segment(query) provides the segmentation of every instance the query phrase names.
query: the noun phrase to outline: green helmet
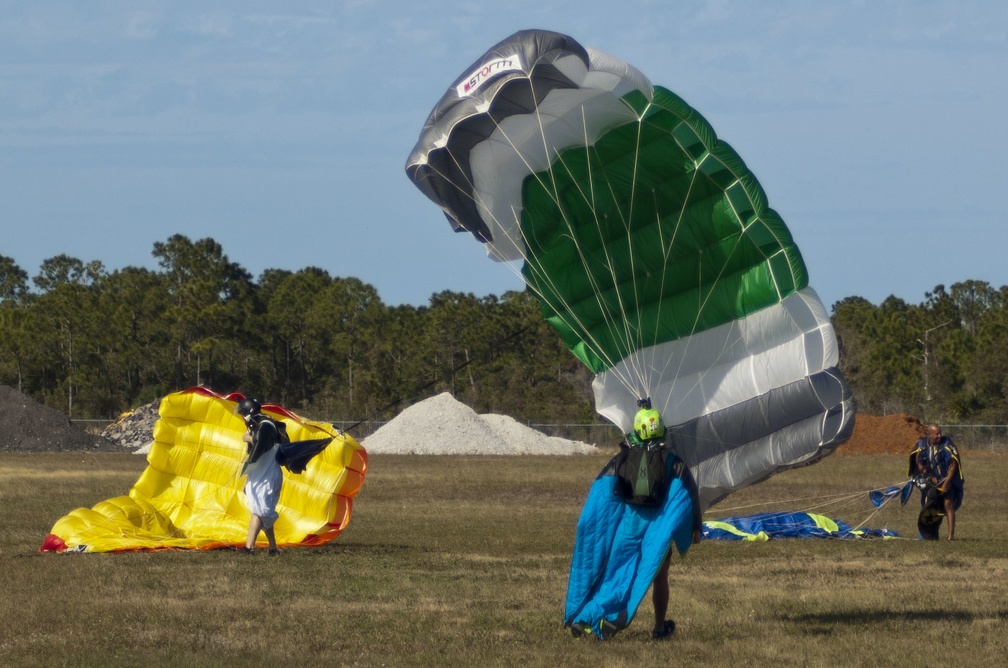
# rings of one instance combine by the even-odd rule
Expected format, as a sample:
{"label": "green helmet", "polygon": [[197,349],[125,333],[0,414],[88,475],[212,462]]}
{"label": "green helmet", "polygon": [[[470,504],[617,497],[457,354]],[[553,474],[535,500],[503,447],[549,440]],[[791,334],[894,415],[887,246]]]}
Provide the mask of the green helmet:
{"label": "green helmet", "polygon": [[639,411],[636,415],[634,421],[634,433],[643,441],[664,436],[665,432],[665,427],[661,415],[657,410],[646,408]]}

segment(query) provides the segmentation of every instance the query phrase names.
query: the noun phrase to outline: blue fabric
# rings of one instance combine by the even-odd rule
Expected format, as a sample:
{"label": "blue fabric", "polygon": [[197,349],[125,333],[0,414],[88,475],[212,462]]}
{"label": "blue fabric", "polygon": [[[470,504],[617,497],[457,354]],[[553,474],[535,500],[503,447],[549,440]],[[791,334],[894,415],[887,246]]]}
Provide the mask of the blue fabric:
{"label": "blue fabric", "polygon": [[[774,538],[876,538],[898,537],[897,533],[888,529],[856,529],[838,520],[803,512],[797,513],[767,513],[741,517],[731,517],[704,524],[702,538],[720,540],[743,540],[759,537],[763,540]],[[719,522],[735,528],[735,532],[716,527]]]}
{"label": "blue fabric", "polygon": [[[643,507],[626,503],[615,494],[616,476],[603,474],[593,483],[578,523],[565,607],[565,625],[582,624],[598,636],[603,637],[599,626],[604,619],[619,630],[629,625],[673,543],[681,555],[685,554],[692,542],[693,524],[693,503],[689,493],[679,478],[673,478],[663,506]],[[670,456],[670,468],[675,460]]]}
{"label": "blue fabric", "polygon": [[915,485],[914,480],[910,479],[904,483],[883,489],[869,491],[869,497],[874,507],[878,508],[885,504],[889,499],[899,495],[901,505],[905,505]]}
{"label": "blue fabric", "polygon": [[937,444],[931,445],[927,437],[922,438],[918,443],[916,451],[918,461],[922,463],[927,471],[941,483],[948,477],[953,460],[957,465],[955,474],[950,482],[950,487],[958,487],[961,491],[964,481],[964,477],[957,447],[949,437],[943,436]]}
{"label": "blue fabric", "polygon": [[[948,482],[947,490],[942,499],[951,499],[954,509],[958,510],[962,503],[964,495],[964,477],[957,447],[948,436],[943,436],[937,444],[931,445],[927,437],[920,438],[911,460],[923,466],[925,475],[932,477],[935,485],[942,485],[948,477],[953,461],[957,466],[954,474]],[[926,504],[926,492],[922,489],[921,503],[923,508]]]}

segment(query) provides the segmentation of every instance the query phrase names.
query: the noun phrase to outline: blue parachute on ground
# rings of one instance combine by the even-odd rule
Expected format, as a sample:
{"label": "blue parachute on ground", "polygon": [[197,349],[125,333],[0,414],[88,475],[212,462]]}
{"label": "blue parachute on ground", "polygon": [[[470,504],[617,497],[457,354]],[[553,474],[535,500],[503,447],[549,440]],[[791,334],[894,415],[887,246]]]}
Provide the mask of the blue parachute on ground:
{"label": "blue parachute on ground", "polygon": [[762,541],[784,538],[830,538],[839,539],[862,538],[897,538],[900,534],[888,529],[856,528],[839,520],[822,515],[804,512],[792,513],[765,513],[741,517],[731,517],[718,520],[703,522],[703,539],[726,540]]}

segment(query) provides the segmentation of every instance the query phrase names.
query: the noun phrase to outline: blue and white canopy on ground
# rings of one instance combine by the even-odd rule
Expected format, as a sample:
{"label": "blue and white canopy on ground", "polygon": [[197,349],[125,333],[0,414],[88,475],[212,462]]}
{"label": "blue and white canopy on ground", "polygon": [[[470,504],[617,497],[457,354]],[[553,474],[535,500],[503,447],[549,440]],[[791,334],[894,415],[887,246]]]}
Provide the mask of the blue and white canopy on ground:
{"label": "blue and white canopy on ground", "polygon": [[885,528],[881,529],[854,527],[840,520],[817,514],[805,512],[765,513],[741,517],[732,517],[703,522],[703,538],[709,540],[765,541],[782,538],[834,538],[841,539],[864,538],[900,538],[898,532]]}
{"label": "blue and white canopy on ground", "polygon": [[654,85],[635,67],[557,33],[530,30],[516,33],[490,49],[459,76],[433,109],[407,162],[406,171],[417,187],[443,210],[452,226],[483,241],[489,256],[512,265],[542,302],[543,312],[570,348],[595,374],[596,410],[627,432],[640,399],[649,397],[673,431],[676,451],[696,477],[705,509],[731,492],[787,468],[811,463],[828,454],[850,436],[854,421],[854,399],[838,368],[837,342],[825,309],[810,286],[804,261],[779,215],[768,206],[765,192],[734,150],[717,136],[705,119],[670,90]]}

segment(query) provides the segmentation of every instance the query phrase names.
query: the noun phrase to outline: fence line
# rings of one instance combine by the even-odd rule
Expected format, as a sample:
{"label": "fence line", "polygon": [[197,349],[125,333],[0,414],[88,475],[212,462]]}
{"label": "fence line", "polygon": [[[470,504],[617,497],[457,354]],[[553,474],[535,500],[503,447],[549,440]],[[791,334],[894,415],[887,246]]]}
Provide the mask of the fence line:
{"label": "fence line", "polygon": [[[969,450],[982,450],[1008,452],[1008,424],[997,425],[979,424],[942,424],[943,432],[954,440],[958,447]],[[522,422],[527,426],[550,436],[555,436],[599,446],[615,445],[622,437],[620,431],[610,424],[590,423],[540,423]],[[344,430],[354,427],[350,434],[358,440],[362,440],[384,426],[389,421],[321,420],[334,425],[337,429]],[[91,433],[98,434],[114,421],[95,419],[72,419],[73,423],[81,424],[85,430]]]}
{"label": "fence line", "polygon": [[[959,448],[970,450],[1008,451],[1008,425],[966,424],[942,424],[943,433],[952,438]],[[619,429],[609,424],[590,423],[552,424],[523,422],[523,424],[548,435],[579,441],[598,446],[616,445],[622,437]],[[359,440],[365,438],[384,425],[388,421],[372,421],[359,423],[350,434]],[[355,421],[333,421],[334,426],[340,429],[355,425]]]}
{"label": "fence line", "polygon": [[942,424],[942,432],[953,440],[960,449],[1000,451],[1008,451],[1008,425],[962,424]]}

